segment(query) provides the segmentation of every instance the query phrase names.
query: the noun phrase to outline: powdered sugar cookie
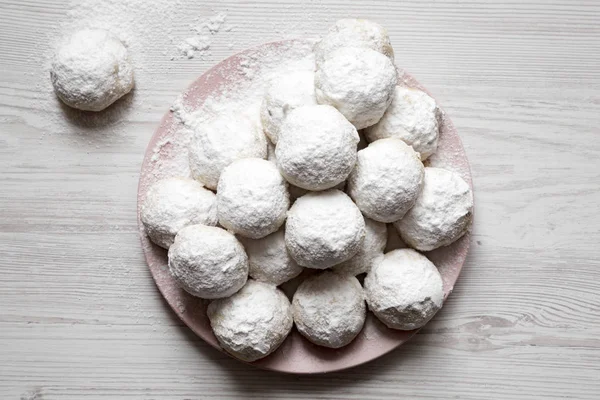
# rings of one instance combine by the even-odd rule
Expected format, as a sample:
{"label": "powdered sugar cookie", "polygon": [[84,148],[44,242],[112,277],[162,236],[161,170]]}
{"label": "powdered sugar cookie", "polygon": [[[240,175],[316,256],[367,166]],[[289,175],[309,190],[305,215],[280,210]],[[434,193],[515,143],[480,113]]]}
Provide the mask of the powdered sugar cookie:
{"label": "powdered sugar cookie", "polygon": [[130,62],[127,49],[120,40],[109,32],[101,29],[83,29],[73,34],[58,50],[53,60],[50,73],[53,86],[57,95],[63,102],[71,107],[88,111],[100,111],[106,108],[123,96],[130,92],[134,85],[134,79],[133,68]]}
{"label": "powdered sugar cookie", "polygon": [[292,306],[293,317],[299,332],[310,341],[318,345],[333,348],[340,348],[350,343],[360,332],[364,324],[366,316],[366,308],[363,290],[359,282],[353,275],[341,275],[326,271],[320,274],[307,278],[298,288],[293,297]]}
{"label": "powdered sugar cookie", "polygon": [[423,185],[424,167],[415,151],[401,140],[393,138],[389,138],[373,142],[365,149],[358,152],[358,158],[355,168],[349,177],[347,187],[348,193],[356,203],[360,210],[368,217],[381,222],[392,222],[401,219],[415,203]]}
{"label": "powdered sugar cookie", "polygon": [[275,152],[278,166],[283,176],[294,185],[307,190],[323,190],[331,188],[343,182],[354,167],[356,160],[356,147],[359,141],[359,137],[355,128],[334,107],[324,105],[304,106],[297,108],[289,114],[282,127],[278,143]]}
{"label": "powdered sugar cookie", "polygon": [[217,207],[216,196],[210,191],[206,189],[198,182],[188,178],[179,178],[175,177],[161,180],[152,185],[147,192],[144,200],[140,209],[140,216],[145,228],[146,233],[155,244],[168,249],[173,242],[176,234],[187,225],[201,224],[213,226],[217,224]]}
{"label": "powdered sugar cookie", "polygon": [[230,233],[220,228],[201,225],[192,225],[182,229],[177,235],[173,244],[169,249],[168,258],[168,264],[171,274],[182,288],[192,295],[208,299],[227,297],[238,291],[246,282],[248,274],[248,258],[241,243]]}
{"label": "powdered sugar cookie", "polygon": [[404,330],[411,330],[420,328],[428,322],[442,306],[444,293],[442,279],[436,267],[423,255],[411,249],[401,249],[387,253],[382,261],[374,266],[365,279],[365,292],[369,309],[389,328]]}
{"label": "powdered sugar cookie", "polygon": [[336,189],[331,189],[326,191],[309,193],[297,199],[289,211],[286,225],[285,238],[287,249],[299,265],[317,269],[325,269],[349,259],[359,251],[365,236],[365,224],[364,219],[358,208],[346,194]]}
{"label": "powdered sugar cookie", "polygon": [[384,138],[393,137],[401,139],[419,153],[422,160],[426,159],[436,151],[438,146],[439,126],[438,120],[440,111],[434,99],[421,90],[396,85],[393,101],[379,122],[365,130],[368,140],[372,142]]}
{"label": "powdered sugar cookie", "polygon": [[315,78],[315,92],[318,103],[331,105],[337,109],[359,130],[373,125],[379,121],[392,101],[395,87],[397,82],[397,73],[395,67],[389,58],[378,52],[367,48],[357,48],[349,47],[336,50],[317,67]]}
{"label": "powdered sugar cookie", "polygon": [[222,170],[236,160],[253,157],[265,159],[267,155],[267,140],[260,127],[254,120],[242,114],[237,115],[223,115],[207,123],[199,125],[194,132],[189,148],[189,163],[192,175],[196,179],[203,183],[210,189],[216,189]]}
{"label": "powdered sugar cookie", "polygon": [[249,280],[242,289],[230,297],[213,301],[208,307],[207,312],[213,331],[223,349],[235,357],[248,362],[255,361],[268,355],[278,348],[292,329],[293,323],[290,302],[284,294],[274,286],[265,283]]}
{"label": "powdered sugar cookie", "polygon": [[457,173],[439,168],[425,168],[423,188],[414,205],[401,220],[393,223],[403,239],[409,246],[422,251],[428,251],[451,244],[466,233],[471,223],[473,206],[473,196],[470,187]]}
{"label": "powdered sugar cookie", "polygon": [[286,182],[274,164],[266,160],[255,158],[248,158],[235,161],[224,169],[219,180],[217,194],[217,205],[220,225],[238,234],[255,239],[263,237],[278,230],[285,220],[290,203]]}
{"label": "powdered sugar cookie", "polygon": [[265,93],[260,113],[263,127],[265,133],[273,144],[277,144],[278,139],[282,124],[289,113],[296,108],[300,106],[317,104],[315,96],[314,83],[314,71],[295,71],[290,73],[283,75],[271,81]]}

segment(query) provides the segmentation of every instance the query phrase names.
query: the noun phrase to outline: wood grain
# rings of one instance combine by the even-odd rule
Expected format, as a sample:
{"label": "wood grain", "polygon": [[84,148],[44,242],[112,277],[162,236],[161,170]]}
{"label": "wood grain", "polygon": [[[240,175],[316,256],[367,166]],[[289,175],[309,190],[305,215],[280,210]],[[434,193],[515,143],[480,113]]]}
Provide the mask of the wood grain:
{"label": "wood grain", "polygon": [[[382,399],[551,399],[556,398],[597,399],[600,394],[600,225],[600,131],[600,4],[596,1],[503,1],[369,2],[325,1],[183,2],[190,17],[173,26],[174,37],[183,39],[194,16],[206,17],[225,10],[234,31],[214,37],[211,56],[202,59],[170,61],[163,44],[145,49],[145,73],[152,84],[138,87],[135,94],[101,117],[84,120],[46,96],[40,54],[71,6],[66,0],[0,0],[0,247],[0,398],[25,400],[114,399]],[[310,377],[280,375],[250,368],[208,347],[181,324],[159,295],[142,257],[135,220],[136,187],[144,148],[162,115],[183,87],[217,61],[243,48],[284,37],[321,34],[332,21],[347,16],[374,18],[389,28],[399,64],[415,75],[438,99],[456,123],[471,162],[477,207],[472,251],[452,296],[434,320],[411,343],[372,363],[340,373]]]}

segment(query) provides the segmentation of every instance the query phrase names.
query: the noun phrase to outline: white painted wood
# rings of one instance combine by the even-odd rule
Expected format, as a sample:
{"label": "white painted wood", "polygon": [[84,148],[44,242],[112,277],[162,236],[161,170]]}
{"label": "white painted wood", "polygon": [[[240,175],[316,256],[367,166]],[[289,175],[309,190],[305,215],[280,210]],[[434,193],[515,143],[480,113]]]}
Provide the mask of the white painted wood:
{"label": "white painted wood", "polygon": [[[235,30],[215,36],[211,56],[204,59],[170,61],[164,54],[174,48],[148,48],[146,69],[154,84],[137,88],[137,108],[109,118],[108,125],[60,123],[69,112],[41,97],[39,52],[71,6],[64,0],[0,0],[0,321],[0,398],[33,400],[108,399],[368,399],[464,399],[598,399],[600,395],[600,124],[600,4],[596,1],[386,1],[352,2],[339,0],[238,2],[234,1],[190,2],[189,18],[173,27],[175,38],[183,39],[193,18],[225,10]],[[374,18],[389,28],[399,64],[415,75],[442,102],[462,136],[472,166],[477,207],[472,250],[455,291],[439,315],[413,341],[381,359],[349,371],[314,377],[288,376],[257,370],[235,361],[208,347],[188,330],[162,300],[145,265],[138,240],[135,215],[137,177],[145,147],[158,121],[176,96],[188,83],[217,61],[245,47],[288,36],[321,34],[329,24],[344,15]]]}

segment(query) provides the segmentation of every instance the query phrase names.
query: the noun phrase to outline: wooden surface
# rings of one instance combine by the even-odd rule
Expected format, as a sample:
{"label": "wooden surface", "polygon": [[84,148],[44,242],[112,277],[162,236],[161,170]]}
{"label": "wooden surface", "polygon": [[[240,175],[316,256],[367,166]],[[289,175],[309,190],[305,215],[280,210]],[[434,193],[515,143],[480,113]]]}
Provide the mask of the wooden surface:
{"label": "wooden surface", "polygon": [[[76,399],[326,399],[505,399],[600,398],[600,4],[596,1],[520,1],[352,2],[336,0],[301,2],[193,2],[188,15],[208,16],[224,10],[235,28],[226,35],[215,35],[210,57],[170,61],[163,48],[147,48],[145,73],[153,85],[139,86],[128,110],[124,104],[101,119],[83,120],[44,96],[46,73],[38,55],[47,47],[49,35],[71,7],[65,0],[0,0],[0,277],[0,399]],[[295,377],[261,371],[228,358],[202,342],[183,326],[159,295],[143,259],[136,226],[136,186],[144,149],[159,119],[185,85],[217,61],[246,47],[286,36],[321,34],[332,21],[345,16],[371,17],[389,28],[399,63],[433,92],[455,122],[472,165],[477,209],[472,250],[454,292],[438,316],[409,344],[366,366],[323,376]],[[175,21],[174,33],[184,35],[189,21]]]}

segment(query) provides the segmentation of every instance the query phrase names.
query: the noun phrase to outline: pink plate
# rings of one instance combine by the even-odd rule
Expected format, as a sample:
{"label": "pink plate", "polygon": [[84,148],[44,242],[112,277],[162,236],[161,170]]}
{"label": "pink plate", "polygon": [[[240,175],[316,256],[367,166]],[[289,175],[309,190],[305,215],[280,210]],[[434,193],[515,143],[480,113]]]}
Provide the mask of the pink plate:
{"label": "pink plate", "polygon": [[[138,222],[143,250],[156,284],[168,303],[189,328],[215,348],[220,349],[205,313],[208,302],[191,296],[177,286],[167,270],[167,251],[150,242],[139,219],[139,206],[144,198],[148,187],[157,180],[169,176],[187,174],[185,135],[181,134],[182,125],[172,111],[168,111],[148,145],[141,172],[138,193]],[[275,353],[251,364],[261,368],[289,373],[304,374],[330,372],[355,366],[377,358],[401,345],[414,335],[416,331],[405,332],[388,329],[370,313],[361,334],[348,346],[337,350],[316,346],[307,341],[294,329],[287,339]],[[197,79],[182,96],[183,102],[189,109],[198,109],[208,97],[235,88],[237,84],[248,85],[257,74],[250,73],[253,67],[270,64],[276,55],[284,59],[310,53],[311,42],[304,40],[289,40],[280,42],[269,43],[237,54],[221,62]],[[468,161],[459,137],[451,121],[444,113],[442,120],[438,152],[427,161],[428,165],[442,167],[456,171],[472,186],[472,181]],[[426,254],[437,266],[443,278],[446,297],[451,293],[467,255],[471,235],[467,233],[464,237],[451,245]],[[401,80],[405,85],[425,90],[412,76],[400,70]]]}

